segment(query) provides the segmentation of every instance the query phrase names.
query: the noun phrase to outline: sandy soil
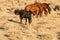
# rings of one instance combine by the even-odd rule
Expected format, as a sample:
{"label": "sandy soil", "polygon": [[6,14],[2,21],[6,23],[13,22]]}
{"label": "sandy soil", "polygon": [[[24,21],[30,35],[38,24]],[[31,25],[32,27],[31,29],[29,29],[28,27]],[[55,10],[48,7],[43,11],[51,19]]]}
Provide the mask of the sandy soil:
{"label": "sandy soil", "polygon": [[[2,0],[0,2],[1,5],[0,5],[0,40],[60,40],[59,38],[60,38],[60,11],[53,11],[52,9],[51,14],[48,14],[48,16],[46,16],[43,14],[43,17],[38,17],[38,18],[36,18],[34,17],[32,18],[32,23],[30,25],[27,23],[27,25],[24,24],[25,21],[23,20],[24,21],[23,24],[19,24],[20,20],[19,20],[19,16],[18,15],[16,15],[13,13],[13,10],[11,11],[10,9],[12,8],[18,8],[21,9],[22,7],[25,7],[23,3],[25,3],[26,1],[23,1],[23,3],[21,2],[21,4],[19,4],[20,3],[20,0],[19,3],[18,3],[18,1],[15,1],[13,0],[15,2],[12,2],[12,0],[9,1],[9,0],[5,1],[5,0]],[[18,6],[18,4],[21,5],[22,4],[22,6]],[[13,20],[13,21],[10,21],[10,20]],[[7,9],[9,9],[8,11]],[[50,0],[49,0],[50,3]],[[42,1],[45,2],[45,1]],[[58,3],[55,3],[58,4]],[[12,5],[14,5],[12,6]],[[22,0],[21,0],[22,1]],[[54,1],[54,0],[53,1]],[[47,2],[47,1],[46,1]],[[28,3],[28,2],[27,2]],[[33,2],[32,3],[33,3]],[[1,4],[2,3],[2,4]],[[52,5],[51,5],[52,6]]]}

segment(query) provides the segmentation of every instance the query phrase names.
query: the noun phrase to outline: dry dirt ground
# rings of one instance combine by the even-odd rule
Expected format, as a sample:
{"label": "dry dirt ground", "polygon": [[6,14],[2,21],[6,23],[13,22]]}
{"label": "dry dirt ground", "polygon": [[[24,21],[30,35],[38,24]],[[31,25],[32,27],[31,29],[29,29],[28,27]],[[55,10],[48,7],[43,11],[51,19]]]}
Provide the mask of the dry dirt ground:
{"label": "dry dirt ground", "polygon": [[[48,14],[48,16],[46,16],[43,14],[43,17],[38,17],[38,18],[34,17],[32,18],[32,23],[30,25],[29,24],[26,25],[24,24],[25,21],[23,20],[23,24],[19,24],[20,20],[19,20],[19,16],[14,14],[12,11],[8,11],[8,10],[6,10],[6,8],[12,8],[12,6],[10,5],[10,2],[7,3],[9,5],[7,5],[5,3],[3,3],[3,1],[0,1],[0,3],[1,5],[0,5],[0,40],[60,40],[60,11],[54,11],[52,9],[51,14]],[[15,8],[17,5],[15,2],[16,6],[13,5]],[[13,20],[11,21],[11,20]],[[7,1],[6,1],[7,2]],[[2,4],[1,4],[2,3]]]}
{"label": "dry dirt ground", "polygon": [[[10,13],[2,13],[2,12],[0,13],[0,40],[60,40],[60,39],[58,39],[60,34],[60,13],[59,12],[54,12],[53,10],[52,13],[47,16],[40,17],[36,18],[34,17],[32,18],[32,23],[30,25],[28,24],[26,25],[24,24],[24,22],[23,22],[23,24],[20,24],[18,23],[19,22],[19,16],[13,14],[10,14]],[[10,20],[13,20],[13,21],[10,21]],[[24,20],[23,21],[24,21]]]}

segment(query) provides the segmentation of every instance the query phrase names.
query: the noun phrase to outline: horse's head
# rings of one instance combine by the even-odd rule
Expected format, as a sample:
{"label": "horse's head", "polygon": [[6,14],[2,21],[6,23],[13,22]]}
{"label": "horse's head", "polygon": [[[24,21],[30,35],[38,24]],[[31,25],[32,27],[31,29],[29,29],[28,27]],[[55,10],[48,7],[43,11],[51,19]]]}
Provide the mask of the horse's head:
{"label": "horse's head", "polygon": [[21,10],[17,9],[13,11],[15,12],[14,13],[17,15],[18,15],[20,11]]}

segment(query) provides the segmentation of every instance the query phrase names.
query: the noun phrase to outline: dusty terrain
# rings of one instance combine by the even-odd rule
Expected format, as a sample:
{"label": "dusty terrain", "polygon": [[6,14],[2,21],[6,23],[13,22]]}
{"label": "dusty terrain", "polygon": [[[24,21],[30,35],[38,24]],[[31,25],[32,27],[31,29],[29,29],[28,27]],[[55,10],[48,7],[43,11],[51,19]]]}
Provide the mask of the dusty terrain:
{"label": "dusty terrain", "polygon": [[[24,22],[23,22],[23,24],[20,24],[18,22],[21,22],[19,21],[19,16],[14,14],[14,12],[13,12],[14,10],[13,9],[19,8],[19,9],[24,9],[25,6],[31,3],[34,3],[34,1],[33,0],[20,0],[20,1],[19,0],[0,0],[0,40],[60,40],[59,38],[60,38],[60,11],[57,10],[57,11],[55,11],[53,10],[54,5],[57,5],[58,4],[59,6],[60,0],[53,0],[51,1],[51,0],[37,0],[38,2],[47,2],[48,3],[48,2],[52,4],[50,5],[51,9],[52,9],[51,14],[48,14],[48,16],[46,16],[43,14],[43,17],[36,18],[34,17],[32,18],[32,23],[30,25],[28,24],[27,25],[24,25]],[[10,21],[10,20],[13,20],[13,21]],[[23,20],[24,21],[24,20]]]}

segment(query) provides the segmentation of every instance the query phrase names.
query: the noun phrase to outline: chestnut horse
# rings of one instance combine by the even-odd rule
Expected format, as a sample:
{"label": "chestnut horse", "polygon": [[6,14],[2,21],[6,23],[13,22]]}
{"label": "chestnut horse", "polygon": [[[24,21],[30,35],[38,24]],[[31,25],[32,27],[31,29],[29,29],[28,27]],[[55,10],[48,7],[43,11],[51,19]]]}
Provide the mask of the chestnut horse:
{"label": "chestnut horse", "polygon": [[[46,16],[49,12],[50,15],[51,8],[48,6],[51,4],[44,3],[40,3],[37,2],[33,4],[36,5],[41,9],[42,9],[42,12],[44,9],[44,13]],[[40,14],[41,16],[43,15],[41,14]]]}
{"label": "chestnut horse", "polygon": [[39,3],[35,2],[37,3],[31,4],[26,6],[25,9],[27,11],[31,11],[35,14],[33,15],[37,14],[38,17],[39,13],[41,17],[42,15],[42,11],[44,11],[44,13],[47,17],[48,13],[50,14],[51,8],[50,9],[49,4],[45,3]]}
{"label": "chestnut horse", "polygon": [[34,16],[35,14],[38,18],[39,13],[42,13],[42,9],[41,11],[42,8],[39,8],[37,5],[33,4],[29,4],[31,5],[27,5],[25,8],[26,11],[32,11]]}

